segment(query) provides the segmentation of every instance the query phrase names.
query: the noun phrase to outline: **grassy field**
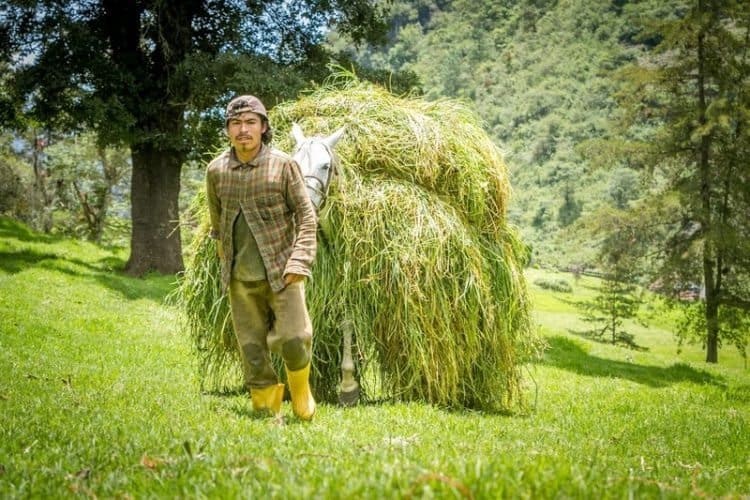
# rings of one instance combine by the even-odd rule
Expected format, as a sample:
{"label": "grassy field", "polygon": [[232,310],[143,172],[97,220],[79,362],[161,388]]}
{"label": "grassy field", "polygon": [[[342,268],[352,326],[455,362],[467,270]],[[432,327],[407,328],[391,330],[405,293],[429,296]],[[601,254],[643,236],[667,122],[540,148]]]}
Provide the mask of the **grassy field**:
{"label": "grassy field", "polygon": [[540,277],[568,280],[574,293],[552,293],[532,285],[536,319],[550,346],[543,360],[525,369],[530,411],[519,415],[498,415],[398,403],[343,408],[321,404],[313,423],[298,423],[286,402],[282,419],[258,418],[250,412],[248,398],[241,394],[203,394],[199,391],[188,341],[179,329],[176,311],[163,303],[175,278],[158,276],[134,280],[117,271],[124,259],[123,251],[40,235],[0,218],[0,498],[58,498],[74,496],[112,498],[652,498],[720,497],[750,499],[750,373],[737,353],[722,349],[718,366],[705,365],[700,347],[686,346],[678,357],[667,314],[655,310],[652,327],[632,326],[637,343],[648,350],[635,351],[587,340],[576,333],[585,329],[572,303],[593,293],[596,280],[529,270],[529,283]]}

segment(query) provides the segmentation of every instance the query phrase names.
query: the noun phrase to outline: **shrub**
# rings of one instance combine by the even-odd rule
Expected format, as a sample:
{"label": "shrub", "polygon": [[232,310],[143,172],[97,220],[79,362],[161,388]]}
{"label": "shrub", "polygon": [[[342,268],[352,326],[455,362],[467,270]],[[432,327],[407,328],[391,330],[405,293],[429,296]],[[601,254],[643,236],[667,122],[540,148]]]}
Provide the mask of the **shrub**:
{"label": "shrub", "polygon": [[534,284],[544,289],[552,290],[558,292],[568,293],[572,293],[573,289],[569,282],[563,279],[558,279],[554,280],[542,278],[539,278],[534,281]]}

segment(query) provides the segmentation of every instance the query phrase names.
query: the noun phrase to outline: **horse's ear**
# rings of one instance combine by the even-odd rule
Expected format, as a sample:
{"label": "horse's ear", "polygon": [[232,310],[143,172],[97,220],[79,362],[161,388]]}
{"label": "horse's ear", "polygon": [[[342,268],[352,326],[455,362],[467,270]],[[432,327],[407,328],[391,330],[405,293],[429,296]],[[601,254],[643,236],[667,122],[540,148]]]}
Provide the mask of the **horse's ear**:
{"label": "horse's ear", "polygon": [[302,144],[300,143],[304,142],[305,138],[304,134],[301,128],[297,123],[293,123],[291,131],[291,134],[295,141],[297,145]]}
{"label": "horse's ear", "polygon": [[344,126],[337,130],[332,134],[324,139],[324,142],[331,148],[333,148],[343,135],[345,131],[346,127]]}

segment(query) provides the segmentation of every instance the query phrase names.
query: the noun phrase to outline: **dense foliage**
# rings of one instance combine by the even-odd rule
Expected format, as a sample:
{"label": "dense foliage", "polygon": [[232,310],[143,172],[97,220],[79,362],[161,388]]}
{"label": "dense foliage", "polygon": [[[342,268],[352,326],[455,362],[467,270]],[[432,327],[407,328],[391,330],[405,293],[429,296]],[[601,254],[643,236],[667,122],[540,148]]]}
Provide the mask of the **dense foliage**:
{"label": "dense foliage", "polygon": [[[628,148],[644,158],[650,188],[642,201],[630,209],[635,235],[630,245],[614,249],[616,253],[641,254],[652,263],[654,273],[666,287],[677,288],[700,282],[704,314],[703,328],[694,328],[691,333],[705,342],[708,362],[717,362],[719,344],[738,308],[750,311],[750,170],[747,163],[750,157],[750,11],[744,3],[731,0],[701,0],[685,3],[674,18],[649,20],[648,32],[661,35],[661,40],[647,57],[623,70],[624,89],[620,97],[627,112],[623,121],[630,129]],[[642,130],[648,126],[654,133],[635,139],[631,130]],[[735,334],[724,340],[737,339]],[[745,332],[744,345],[749,340]]]}
{"label": "dense foliage", "polygon": [[[99,144],[129,146],[132,158],[131,201],[132,238],[128,270],[137,275],[153,269],[171,273],[182,269],[179,211],[180,172],[191,151],[202,150],[206,139],[216,139],[217,121],[208,119],[233,93],[253,91],[271,105],[280,97],[289,97],[325,70],[328,55],[320,47],[326,25],[335,25],[354,40],[376,40],[383,30],[379,9],[366,0],[245,2],[232,0],[209,2],[156,1],[128,2],[28,1],[14,0],[0,4],[0,63],[6,69],[0,84],[7,92],[0,101],[0,118],[11,124],[31,120],[57,131],[80,130],[83,126],[96,133]],[[206,125],[213,133],[203,135]]]}

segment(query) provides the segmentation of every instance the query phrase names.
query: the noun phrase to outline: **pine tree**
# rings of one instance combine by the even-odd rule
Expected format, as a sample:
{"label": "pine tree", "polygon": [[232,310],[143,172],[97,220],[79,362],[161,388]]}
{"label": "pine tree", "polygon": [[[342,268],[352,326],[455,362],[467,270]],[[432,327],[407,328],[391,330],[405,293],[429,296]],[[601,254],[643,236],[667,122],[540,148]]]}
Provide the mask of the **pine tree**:
{"label": "pine tree", "polygon": [[747,167],[750,157],[750,11],[742,0],[693,0],[674,3],[673,16],[651,21],[641,37],[659,41],[655,48],[623,74],[626,85],[620,95],[631,130],[645,137],[637,154],[641,155],[656,188],[632,209],[640,223],[639,238],[643,244],[634,248],[647,248],[654,265],[654,275],[669,289],[678,289],[692,283],[700,283],[704,291],[705,328],[700,334],[706,347],[706,362],[717,362],[722,330],[720,308],[750,309],[750,217],[750,171]]}
{"label": "pine tree", "polygon": [[598,293],[593,300],[583,304],[584,313],[583,320],[597,324],[597,327],[588,334],[598,338],[608,338],[614,344],[621,343],[632,347],[636,346],[633,335],[629,333],[623,328],[624,320],[636,318],[639,309],[643,301],[638,291],[640,287],[627,281],[629,273],[621,268],[606,274],[602,282]]}
{"label": "pine tree", "polygon": [[601,216],[599,223],[604,224],[611,224],[619,229],[615,231],[610,230],[600,244],[599,266],[604,274],[597,294],[592,300],[582,303],[583,319],[596,325],[588,334],[599,339],[609,338],[613,344],[623,344],[634,348],[638,347],[634,340],[634,336],[623,328],[625,320],[632,319],[639,321],[638,312],[643,302],[642,289],[637,283],[642,274],[640,258],[630,251],[636,240],[635,235],[623,211],[613,211],[607,216]]}

